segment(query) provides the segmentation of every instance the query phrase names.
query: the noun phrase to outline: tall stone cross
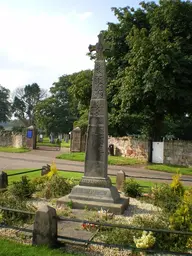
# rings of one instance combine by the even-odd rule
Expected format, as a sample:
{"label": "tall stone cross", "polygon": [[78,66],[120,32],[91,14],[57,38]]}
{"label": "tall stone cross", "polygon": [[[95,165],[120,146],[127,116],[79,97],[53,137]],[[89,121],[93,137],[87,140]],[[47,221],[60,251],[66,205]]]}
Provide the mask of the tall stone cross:
{"label": "tall stone cross", "polygon": [[99,41],[98,42],[96,45],[89,45],[89,51],[91,52],[96,51],[96,59],[99,60],[104,60],[104,54],[106,50],[109,50],[109,46],[108,45],[104,40],[103,34],[101,32],[98,36]]}
{"label": "tall stone cross", "polygon": [[85,167],[84,171],[84,175],[81,180],[79,186],[74,188],[68,198],[74,199],[78,199],[95,200],[99,202],[109,202],[113,203],[119,200],[119,195],[115,187],[112,186],[111,181],[108,176],[108,112],[107,108],[106,85],[106,68],[104,56],[104,51],[108,48],[104,41],[102,34],[98,35],[99,41],[95,46],[89,44],[89,51],[96,51],[96,57],[94,70],[93,74],[92,89],[92,94],[90,103],[90,107],[88,125],[86,147]]}

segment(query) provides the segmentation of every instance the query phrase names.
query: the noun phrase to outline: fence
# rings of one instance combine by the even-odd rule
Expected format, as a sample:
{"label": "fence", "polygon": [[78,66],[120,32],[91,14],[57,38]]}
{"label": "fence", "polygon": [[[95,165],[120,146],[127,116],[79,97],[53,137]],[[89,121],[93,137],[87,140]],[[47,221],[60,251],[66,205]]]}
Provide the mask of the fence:
{"label": "fence", "polygon": [[[149,228],[143,228],[135,227],[127,225],[120,225],[90,221],[86,220],[74,219],[59,217],[55,214],[50,215],[50,211],[46,211],[49,222],[43,225],[47,226],[44,228],[49,232],[45,233],[41,231],[43,230],[42,225],[40,226],[34,224],[34,228],[33,230],[25,228],[14,226],[10,226],[0,225],[0,228],[14,229],[20,231],[25,232],[32,233],[32,238],[33,244],[37,245],[41,245],[43,244],[49,246],[51,245],[55,238],[57,245],[59,241],[69,242],[67,243],[74,242],[79,242],[79,245],[85,246],[92,245],[99,245],[104,247],[117,248],[120,250],[128,250],[136,252],[142,252],[158,254],[165,255],[192,255],[192,252],[181,252],[167,251],[163,251],[159,249],[145,249],[139,248],[129,245],[125,246],[118,244],[109,244],[101,242],[97,242],[93,241],[95,236],[101,227],[116,228],[133,230],[142,231],[150,231],[154,233],[165,233],[181,235],[192,236],[192,232],[187,232],[172,230],[155,229]],[[56,235],[58,234],[54,232],[50,233],[52,231],[57,230],[57,221],[61,221],[63,222],[68,221],[80,223],[84,224],[85,223],[94,224],[97,228],[97,230],[89,240],[80,239],[69,237]],[[0,207],[0,210],[7,211],[18,212],[24,214],[30,215],[34,215],[37,222],[37,217],[42,218],[46,218],[46,216],[42,215],[42,210],[38,210],[36,213],[24,211],[2,207]],[[52,230],[48,230],[50,229],[46,227],[50,225]],[[48,207],[52,210],[54,208]],[[43,242],[41,241],[43,236]],[[37,232],[38,234],[38,239],[37,236]]]}
{"label": "fence", "polygon": [[[77,242],[82,243],[80,244],[84,246],[93,245],[98,245],[106,247],[114,248],[118,248],[120,250],[128,250],[138,252],[144,252],[152,254],[153,253],[160,255],[169,255],[167,254],[176,255],[192,255],[192,252],[185,253],[169,251],[165,251],[153,249],[145,249],[137,248],[133,246],[129,245],[125,246],[118,244],[109,244],[101,242],[97,242],[93,241],[94,238],[97,233],[102,227],[115,228],[134,230],[141,231],[150,231],[154,233],[175,234],[179,235],[192,236],[192,232],[186,232],[174,230],[157,229],[149,228],[142,228],[126,225],[120,225],[105,223],[96,222],[87,220],[74,219],[60,217],[56,215],[55,209],[49,206],[49,210],[45,210],[39,209],[36,213],[3,207],[0,206],[0,211],[7,211],[20,213],[28,215],[31,215],[35,217],[34,228],[33,230],[28,228],[13,226],[4,225],[0,224],[0,228],[13,229],[24,232],[32,233],[33,240],[33,244],[40,245],[44,244],[48,245],[52,245],[53,241],[57,242],[60,241],[64,241],[68,243],[73,242]],[[86,224],[86,223],[93,224],[97,227],[97,230],[89,240],[86,240],[69,237],[57,235],[57,221],[63,222],[68,221]],[[43,227],[36,222],[38,222],[37,218],[41,219],[47,218],[50,227],[56,231],[52,233],[54,237],[50,237],[50,229],[47,229],[47,223],[45,230],[48,230],[49,233],[45,234],[45,233],[42,234]],[[16,173],[6,175],[9,177],[13,176],[41,171],[41,169],[32,170]],[[131,178],[135,178],[146,179],[146,177],[142,176],[135,176],[125,175],[126,177]],[[147,179],[161,180],[171,180],[171,178],[157,178],[151,177]],[[191,182],[191,180],[183,179],[183,181],[187,181]],[[74,180],[79,181],[79,178]],[[147,186],[140,186],[143,187],[149,187]],[[47,236],[47,239],[43,239]],[[114,174],[110,176],[115,176]]]}
{"label": "fence", "polygon": [[[146,181],[147,179],[150,180],[168,181],[172,181],[172,178],[167,178],[153,177],[139,176],[129,175],[125,174],[125,177],[128,178],[141,179],[142,181],[142,179]],[[14,174],[7,174],[7,177],[15,176],[25,174],[31,173],[43,170],[41,169],[33,169],[35,170],[30,170],[22,172],[12,173]],[[181,178],[181,181],[186,182],[190,182],[192,185],[192,179],[189,179]],[[140,187],[147,189],[148,189],[151,187],[149,186],[140,185]],[[112,177],[116,177],[117,176],[113,174],[109,175]],[[77,182],[81,179],[72,179]],[[83,173],[79,171],[80,172],[74,172],[74,176],[75,174],[76,173]],[[59,170],[57,171],[64,172],[66,171],[60,170]],[[1,187],[1,182],[0,184],[0,189],[4,187]],[[113,182],[112,184],[114,185],[115,183]],[[8,186],[8,182],[7,180],[7,184]],[[66,172],[71,172],[69,171],[68,171]]]}

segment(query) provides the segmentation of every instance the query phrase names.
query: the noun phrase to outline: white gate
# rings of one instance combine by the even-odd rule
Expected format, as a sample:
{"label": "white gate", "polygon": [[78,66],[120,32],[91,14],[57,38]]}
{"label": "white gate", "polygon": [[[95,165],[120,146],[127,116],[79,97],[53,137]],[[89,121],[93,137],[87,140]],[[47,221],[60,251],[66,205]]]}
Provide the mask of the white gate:
{"label": "white gate", "polygon": [[153,142],[152,145],[152,163],[163,163],[164,159],[164,142]]}

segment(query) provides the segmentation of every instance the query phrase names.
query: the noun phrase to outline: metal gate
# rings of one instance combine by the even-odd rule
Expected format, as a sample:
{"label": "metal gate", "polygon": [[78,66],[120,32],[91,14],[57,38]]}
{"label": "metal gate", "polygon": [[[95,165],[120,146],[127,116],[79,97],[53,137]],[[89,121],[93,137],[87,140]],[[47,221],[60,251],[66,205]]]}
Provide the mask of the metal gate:
{"label": "metal gate", "polygon": [[163,163],[164,161],[164,142],[153,142],[152,145],[152,163]]}

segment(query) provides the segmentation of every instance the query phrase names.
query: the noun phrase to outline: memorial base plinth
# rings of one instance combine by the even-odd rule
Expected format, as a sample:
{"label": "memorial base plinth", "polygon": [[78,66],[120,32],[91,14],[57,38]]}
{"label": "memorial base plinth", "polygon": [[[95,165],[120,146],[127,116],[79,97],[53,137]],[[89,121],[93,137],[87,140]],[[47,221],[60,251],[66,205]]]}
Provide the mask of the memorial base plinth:
{"label": "memorial base plinth", "polygon": [[63,197],[58,199],[57,202],[57,207],[61,207],[68,204],[70,202],[72,202],[72,208],[77,209],[82,209],[86,208],[94,210],[99,210],[102,208],[103,210],[107,210],[115,214],[122,214],[127,208],[129,204],[129,199],[125,197],[120,196],[120,195],[117,190],[116,187],[112,186],[110,188],[94,187],[78,186],[80,185],[74,187],[69,195]]}

